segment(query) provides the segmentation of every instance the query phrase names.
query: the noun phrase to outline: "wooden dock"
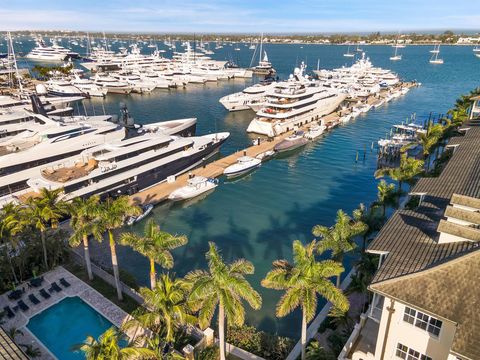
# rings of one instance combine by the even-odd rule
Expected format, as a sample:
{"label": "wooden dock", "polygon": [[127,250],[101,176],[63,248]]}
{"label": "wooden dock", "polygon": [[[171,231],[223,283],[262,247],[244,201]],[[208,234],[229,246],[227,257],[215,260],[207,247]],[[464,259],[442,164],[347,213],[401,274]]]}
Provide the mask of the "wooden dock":
{"label": "wooden dock", "polygon": [[[239,151],[215,161],[209,163],[202,167],[199,167],[177,177],[173,183],[164,182],[160,183],[131,196],[132,201],[137,204],[144,204],[151,203],[156,204],[166,200],[170,194],[175,190],[186,185],[190,173],[194,175],[215,178],[221,176],[227,167],[237,162],[238,158],[244,155],[255,157],[260,154],[274,149],[277,144],[294,132],[290,131],[274,138],[263,141],[258,145],[253,145],[243,150]],[[324,124],[330,129],[339,124],[340,117],[348,114],[350,110],[346,110],[332,113],[321,118]],[[386,97],[387,93],[382,91],[378,97],[371,96],[367,99],[367,103],[372,104]],[[416,86],[416,83],[403,83],[401,87],[411,87]],[[300,129],[305,130],[312,125],[308,123]]]}

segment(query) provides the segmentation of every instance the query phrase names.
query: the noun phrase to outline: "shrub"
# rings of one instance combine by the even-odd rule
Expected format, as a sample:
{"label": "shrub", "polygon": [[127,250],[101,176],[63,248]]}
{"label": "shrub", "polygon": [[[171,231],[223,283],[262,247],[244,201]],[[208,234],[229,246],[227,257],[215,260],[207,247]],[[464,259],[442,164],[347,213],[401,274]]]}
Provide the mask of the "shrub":
{"label": "shrub", "polygon": [[240,327],[229,327],[227,333],[227,342],[249,352],[267,359],[285,359],[295,344],[294,340],[285,337],[281,337],[257,330],[255,327],[245,325]]}

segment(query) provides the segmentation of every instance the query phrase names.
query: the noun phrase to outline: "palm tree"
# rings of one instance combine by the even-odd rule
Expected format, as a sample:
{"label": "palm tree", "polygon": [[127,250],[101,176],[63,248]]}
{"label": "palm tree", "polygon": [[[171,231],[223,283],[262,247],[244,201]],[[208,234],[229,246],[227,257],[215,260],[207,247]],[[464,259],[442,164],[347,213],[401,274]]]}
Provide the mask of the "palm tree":
{"label": "palm tree", "polygon": [[384,180],[383,179],[378,183],[377,188],[378,191],[377,196],[377,203],[381,205],[382,207],[382,215],[384,218],[386,211],[386,207],[389,205],[394,205],[395,203],[396,196],[395,185],[393,184],[389,184]]}
{"label": "palm tree", "polygon": [[313,340],[308,346],[306,352],[306,360],[335,360],[336,358],[334,355],[321,346],[317,340]]}
{"label": "palm tree", "polygon": [[[361,221],[352,220],[343,210],[338,210],[335,225],[329,228],[321,225],[316,225],[312,230],[313,235],[322,239],[318,244],[318,250],[321,253],[327,250],[332,250],[332,259],[341,263],[342,264],[345,253],[352,251],[357,247],[354,238],[367,230],[367,226]],[[337,287],[340,288],[341,280],[341,272],[337,276]]]}
{"label": "palm tree", "polygon": [[45,269],[48,270],[48,257],[46,245],[46,232],[49,227],[53,229],[57,228],[60,219],[69,213],[68,205],[60,199],[63,189],[49,190],[45,188],[42,188],[38,197],[29,197],[26,201],[24,205],[20,207],[21,216],[17,223],[13,220],[12,225],[16,229],[15,233],[21,229],[31,226],[35,227],[40,232],[42,245]]}
{"label": "palm tree", "polygon": [[393,181],[398,181],[399,185],[399,191],[402,192],[402,186],[403,182],[411,183],[412,180],[423,171],[424,161],[408,157],[406,153],[401,155],[400,166],[396,168],[386,168],[377,170],[375,174],[375,178],[381,178],[385,176],[390,177]]}
{"label": "palm tree", "polygon": [[6,203],[0,211],[0,241],[4,244],[3,248],[5,252],[5,258],[8,259],[10,268],[14,282],[18,284],[18,280],[9,250],[12,249],[16,249],[18,245],[18,238],[13,235],[14,234],[20,232],[22,229],[18,220],[19,218],[19,208],[16,204],[12,203]]}
{"label": "palm tree", "polygon": [[100,336],[98,340],[91,336],[87,336],[86,340],[83,343],[72,346],[72,350],[76,352],[82,352],[84,355],[86,360],[117,360],[140,359],[148,359],[155,358],[155,352],[150,349],[131,346],[121,347],[119,343],[121,339],[121,335],[118,330],[112,327],[107,330]]}
{"label": "palm tree", "polygon": [[313,319],[317,310],[317,294],[330,301],[336,307],[346,312],[349,307],[348,300],[339,288],[338,288],[328,279],[334,276],[339,276],[344,270],[343,266],[338,262],[331,260],[316,261],[315,255],[318,251],[318,244],[316,240],[304,246],[298,239],[293,242],[293,265],[285,260],[277,260],[273,262],[273,268],[262,281],[262,285],[267,288],[278,290],[285,290],[285,292],[279,301],[276,308],[276,315],[279,317],[284,317],[300,306],[302,310],[302,328],[301,333],[302,355],[302,359],[305,359],[306,337],[307,323]]}
{"label": "palm tree", "polygon": [[362,235],[362,252],[366,251],[365,250],[366,246],[369,236],[379,230],[383,224],[384,218],[379,212],[379,206],[374,203],[368,208],[362,203],[361,203],[358,208],[353,211],[353,217],[355,221],[364,223],[366,226],[366,228],[361,235]]}
{"label": "palm tree", "polygon": [[102,234],[98,226],[97,218],[100,206],[100,199],[97,194],[86,199],[76,198],[72,201],[70,212],[71,217],[70,221],[70,225],[73,230],[73,233],[68,241],[72,247],[77,247],[83,242],[86,267],[89,280],[93,280],[93,276],[91,267],[91,263],[89,249],[89,241],[88,236],[93,235],[99,242],[103,239]]}
{"label": "palm tree", "polygon": [[121,237],[121,244],[130,246],[136,251],[149,259],[150,265],[150,277],[151,289],[155,289],[156,276],[155,263],[157,263],[164,268],[169,269],[173,267],[174,262],[173,257],[170,251],[186,244],[188,240],[186,236],[175,236],[160,230],[160,228],[152,218],[145,224],[144,234],[143,236],[139,236],[133,233],[124,233]]}
{"label": "palm tree", "polygon": [[116,242],[113,234],[113,230],[122,227],[126,218],[129,216],[139,215],[141,212],[140,208],[132,204],[127,196],[121,196],[116,199],[108,198],[102,203],[99,209],[98,215],[99,229],[104,232],[108,233],[112,264],[116,286],[118,299],[121,301],[123,298],[120,281],[118,263],[116,251]]}
{"label": "palm tree", "polygon": [[158,335],[163,335],[166,342],[170,344],[175,341],[175,333],[178,328],[185,325],[194,325],[197,321],[196,317],[191,314],[191,310],[187,299],[189,294],[190,284],[183,279],[173,278],[168,274],[162,274],[153,289],[145,288],[140,288],[140,293],[144,301],[144,309],[135,316],[135,323],[127,323],[126,328],[136,326],[137,320],[144,327],[149,329],[154,333]]}
{"label": "palm tree", "polygon": [[245,278],[245,275],[254,274],[254,267],[252,263],[244,259],[237,260],[230,264],[226,264],[222,258],[216,246],[213,242],[209,242],[209,249],[206,254],[206,258],[208,262],[208,271],[200,270],[196,270],[187,274],[186,279],[192,286],[189,298],[192,304],[192,309],[198,312],[199,324],[203,328],[210,324],[217,305],[219,309],[218,316],[219,328],[220,360],[226,360],[225,347],[225,316],[229,322],[242,327],[245,317],[245,311],[242,299],[246,301],[253,309],[258,309],[261,307],[262,299]]}

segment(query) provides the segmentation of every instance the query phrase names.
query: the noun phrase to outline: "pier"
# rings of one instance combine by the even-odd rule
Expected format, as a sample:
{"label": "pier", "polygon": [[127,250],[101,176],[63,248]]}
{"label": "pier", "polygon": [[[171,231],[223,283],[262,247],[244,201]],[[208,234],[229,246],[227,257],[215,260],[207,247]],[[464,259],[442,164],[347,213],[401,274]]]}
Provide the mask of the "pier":
{"label": "pier", "polygon": [[[229,166],[236,163],[238,158],[245,155],[251,157],[255,157],[262,153],[273,150],[276,145],[292,134],[294,130],[284,133],[276,137],[261,141],[260,144],[254,145],[194,169],[187,173],[177,176],[174,182],[165,181],[130,196],[133,202],[140,205],[149,204],[157,204],[167,200],[168,196],[175,190],[187,185],[189,174],[211,178],[216,178],[222,176],[225,169]],[[350,113],[350,109],[334,112],[319,119],[327,126],[328,131],[340,124],[340,118]],[[386,98],[388,91],[383,91],[377,96],[370,96],[364,102],[372,106]],[[393,88],[398,91],[401,88],[410,88],[418,85],[413,82],[407,82]],[[297,130],[306,130],[312,125],[309,122]]]}

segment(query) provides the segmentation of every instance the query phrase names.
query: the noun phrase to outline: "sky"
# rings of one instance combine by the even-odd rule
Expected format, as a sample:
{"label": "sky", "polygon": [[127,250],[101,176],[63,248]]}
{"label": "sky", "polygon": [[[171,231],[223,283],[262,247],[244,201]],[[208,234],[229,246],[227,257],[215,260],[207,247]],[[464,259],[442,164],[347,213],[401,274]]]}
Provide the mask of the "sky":
{"label": "sky", "polygon": [[0,31],[11,30],[65,30],[143,32],[228,33],[304,33],[389,31],[394,32],[459,29],[480,30],[480,17],[476,0],[282,0],[159,0],[155,1],[143,0],[62,0],[0,0]]}

